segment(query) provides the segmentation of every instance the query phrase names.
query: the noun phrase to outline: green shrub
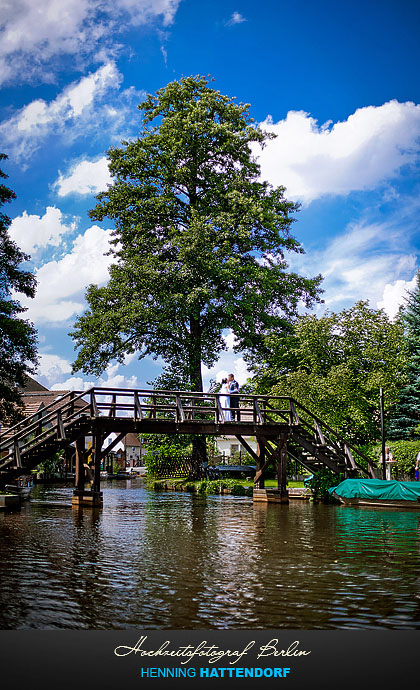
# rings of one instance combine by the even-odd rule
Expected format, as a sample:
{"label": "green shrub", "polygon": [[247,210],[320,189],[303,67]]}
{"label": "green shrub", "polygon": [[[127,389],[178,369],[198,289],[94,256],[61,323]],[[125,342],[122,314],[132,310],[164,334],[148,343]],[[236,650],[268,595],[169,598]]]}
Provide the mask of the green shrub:
{"label": "green shrub", "polygon": [[330,499],[329,488],[336,486],[345,478],[342,476],[336,474],[330,470],[326,469],[323,469],[316,472],[310,480],[306,484],[312,491],[314,499],[319,499],[325,501],[329,501]]}
{"label": "green shrub", "polygon": [[[393,456],[396,461],[395,465],[391,465],[391,476],[396,476],[399,474],[406,474],[414,476],[414,469],[417,455],[420,450],[420,441],[406,440],[398,440],[394,441],[387,441],[386,444],[390,449]],[[365,454],[368,455],[375,467],[381,470],[382,466],[381,456],[382,450],[382,443],[376,443],[362,449]]]}
{"label": "green shrub", "polygon": [[245,494],[245,488],[242,484],[238,483],[234,483],[236,484],[231,487],[231,494],[233,495],[240,496],[244,496]]}
{"label": "green shrub", "polygon": [[214,494],[221,493],[223,489],[230,489],[232,495],[242,496],[246,495],[245,487],[240,483],[234,479],[228,479],[202,480],[197,484],[197,492],[204,494]]}

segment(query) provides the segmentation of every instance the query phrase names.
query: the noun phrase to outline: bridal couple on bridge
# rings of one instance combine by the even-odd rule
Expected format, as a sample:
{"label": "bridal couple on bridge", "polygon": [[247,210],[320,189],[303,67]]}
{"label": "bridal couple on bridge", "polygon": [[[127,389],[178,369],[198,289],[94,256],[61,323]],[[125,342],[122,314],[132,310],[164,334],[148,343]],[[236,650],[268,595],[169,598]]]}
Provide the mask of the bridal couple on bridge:
{"label": "bridal couple on bridge", "polygon": [[219,399],[221,408],[222,408],[220,421],[225,421],[229,422],[234,420],[240,421],[239,399],[239,384],[235,379],[233,374],[229,374],[227,378],[222,379],[221,395]]}

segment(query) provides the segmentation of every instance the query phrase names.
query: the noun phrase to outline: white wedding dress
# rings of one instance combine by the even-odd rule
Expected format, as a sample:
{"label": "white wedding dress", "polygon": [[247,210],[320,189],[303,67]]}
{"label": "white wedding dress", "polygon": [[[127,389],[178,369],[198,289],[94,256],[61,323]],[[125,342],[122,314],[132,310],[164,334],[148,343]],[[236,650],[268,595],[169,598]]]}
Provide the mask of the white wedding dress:
{"label": "white wedding dress", "polygon": [[220,419],[220,421],[232,421],[230,409],[226,409],[230,407],[230,396],[226,394],[229,392],[228,384],[223,384],[221,390],[221,394],[219,399],[221,408],[222,408],[222,412],[223,418]]}

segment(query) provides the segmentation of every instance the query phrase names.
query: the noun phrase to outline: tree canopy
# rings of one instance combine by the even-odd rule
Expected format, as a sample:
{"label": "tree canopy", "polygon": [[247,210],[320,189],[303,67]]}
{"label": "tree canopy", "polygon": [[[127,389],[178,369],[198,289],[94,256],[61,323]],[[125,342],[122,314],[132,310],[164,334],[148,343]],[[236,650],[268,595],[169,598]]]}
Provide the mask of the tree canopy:
{"label": "tree canopy", "polygon": [[250,357],[259,355],[268,332],[281,333],[289,322],[296,317],[299,302],[311,306],[319,297],[321,276],[310,279],[287,270],[285,253],[304,251],[290,231],[297,205],[285,199],[283,187],[274,188],[259,178],[260,169],[251,149],[253,145],[263,146],[270,136],[252,123],[248,105],[238,104],[231,98],[213,89],[203,76],[191,76],[169,84],[141,103],[142,123],[139,138],[108,150],[109,167],[114,183],[97,196],[98,204],[89,214],[93,220],[102,221],[108,217],[114,224],[112,253],[114,260],[107,285],[101,287],[90,285],[86,294],[88,309],[77,321],[72,334],[78,354],[73,369],[99,375],[111,360],[123,361],[126,353],[163,357],[169,367],[182,372],[181,378],[191,390],[202,390],[201,364],[211,367],[225,347],[221,332],[230,327],[235,333],[238,350]]}
{"label": "tree canopy", "polygon": [[401,320],[392,323],[383,311],[370,308],[368,301],[359,301],[352,307],[337,313],[327,313],[319,319],[313,315],[304,316],[298,320],[291,334],[281,337],[272,334],[267,339],[266,345],[271,353],[256,369],[256,384],[260,391],[292,396],[350,440],[360,444],[372,442],[380,437],[380,414],[379,389],[384,388],[387,416],[395,404],[400,390],[405,381],[406,349]]}
{"label": "tree canopy", "polygon": [[404,329],[404,335],[407,348],[407,379],[406,384],[401,390],[397,406],[393,412],[387,431],[388,438],[397,439],[420,439],[420,273],[417,272],[417,283],[413,291],[409,292],[406,302],[401,311],[401,318]]}
{"label": "tree canopy", "polygon": [[[29,255],[24,254],[10,237],[8,230],[12,220],[1,211],[0,216],[0,339],[1,343],[0,354],[0,418],[1,422],[10,421],[19,416],[19,408],[21,403],[18,386],[24,386],[26,374],[33,373],[33,365],[37,363],[36,348],[37,337],[34,326],[20,316],[25,310],[12,293],[21,293],[28,297],[34,297],[36,282],[33,274],[22,269],[21,263],[29,259]],[[16,198],[14,192],[4,184],[0,182],[0,207]],[[0,168],[0,179],[7,179],[7,175]],[[0,153],[0,161],[8,158],[5,154]]]}

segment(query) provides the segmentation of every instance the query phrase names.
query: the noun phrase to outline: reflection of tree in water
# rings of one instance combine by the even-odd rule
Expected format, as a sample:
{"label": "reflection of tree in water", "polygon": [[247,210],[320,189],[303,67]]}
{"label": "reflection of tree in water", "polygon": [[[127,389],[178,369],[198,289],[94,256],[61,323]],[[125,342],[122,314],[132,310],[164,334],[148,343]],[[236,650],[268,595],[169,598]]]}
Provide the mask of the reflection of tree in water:
{"label": "reflection of tree in water", "polygon": [[190,621],[197,621],[199,601],[202,597],[204,587],[203,576],[208,558],[207,541],[201,537],[213,528],[207,521],[205,496],[197,498],[187,494],[164,493],[152,496],[145,508],[145,519],[142,532],[137,535],[139,541],[134,564],[136,581],[134,595],[137,599],[137,623],[145,627],[190,627]]}
{"label": "reflection of tree in water", "polygon": [[356,508],[340,506],[336,510],[336,543],[341,563],[347,579],[346,591],[367,614],[371,613],[380,625],[393,627],[420,627],[420,581],[419,577],[420,555],[420,514],[415,512],[365,508]]}
{"label": "reflection of tree in water", "polygon": [[406,569],[414,566],[418,569],[420,552],[419,548],[420,526],[420,516],[418,512],[364,508],[340,507],[336,510],[337,545],[340,551],[345,552],[349,555],[363,553],[365,558],[376,558],[379,553],[381,558],[386,555],[388,564],[392,564],[398,572],[400,565]]}
{"label": "reflection of tree in water", "polygon": [[[38,505],[34,502],[19,513],[10,517],[12,529],[1,531],[2,552],[7,556],[1,559],[0,618],[8,622],[4,627],[41,627],[54,628],[93,627],[95,616],[95,580],[97,576],[95,562],[101,547],[97,540],[99,516],[91,513],[79,517],[79,525],[72,525],[71,505],[62,507],[58,505]],[[86,533],[86,519],[89,519],[89,549],[84,552],[80,526],[83,521]],[[63,500],[63,492],[53,490],[52,495]],[[37,496],[44,500],[48,491],[40,491]],[[89,579],[85,578],[87,562],[89,565]],[[82,620],[87,611],[89,615],[87,621]]]}
{"label": "reflection of tree in water", "polygon": [[77,608],[78,627],[88,628],[109,627],[107,623],[107,615],[111,602],[108,585],[111,578],[105,568],[103,561],[104,541],[102,530],[102,511],[98,509],[74,508],[72,512],[74,527],[72,542],[69,553],[68,578],[71,585],[71,595]]}

